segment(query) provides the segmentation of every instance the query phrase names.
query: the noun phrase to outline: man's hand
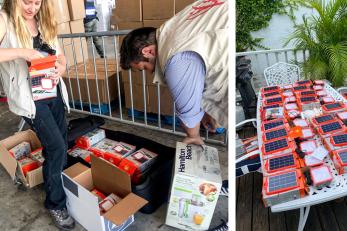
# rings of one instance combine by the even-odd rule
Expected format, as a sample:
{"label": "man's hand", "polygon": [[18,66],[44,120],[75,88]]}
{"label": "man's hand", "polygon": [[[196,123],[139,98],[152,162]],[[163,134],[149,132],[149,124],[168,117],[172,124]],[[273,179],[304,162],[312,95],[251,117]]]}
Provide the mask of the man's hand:
{"label": "man's hand", "polygon": [[204,143],[200,136],[196,137],[187,137],[181,142],[188,144],[190,144],[203,145]]}
{"label": "man's hand", "polygon": [[200,121],[195,127],[191,128],[186,127],[182,122],[182,125],[186,132],[187,136],[183,141],[183,143],[190,144],[203,145],[204,143],[200,136]]}
{"label": "man's hand", "polygon": [[201,122],[205,129],[206,129],[210,132],[215,133],[217,128],[217,123],[215,119],[211,117],[208,113],[205,112],[204,116],[203,117]]}

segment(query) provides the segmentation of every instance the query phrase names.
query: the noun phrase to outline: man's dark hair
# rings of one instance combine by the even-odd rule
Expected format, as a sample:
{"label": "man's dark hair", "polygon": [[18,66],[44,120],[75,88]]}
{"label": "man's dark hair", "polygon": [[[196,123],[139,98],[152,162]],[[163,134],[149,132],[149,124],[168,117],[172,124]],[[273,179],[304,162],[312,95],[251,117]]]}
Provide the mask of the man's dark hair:
{"label": "man's dark hair", "polygon": [[130,67],[130,63],[135,62],[133,63],[137,63],[143,61],[148,61],[148,59],[144,57],[142,53],[142,49],[147,46],[156,44],[156,37],[155,39],[156,33],[156,28],[152,27],[142,27],[144,28],[139,28],[132,31],[128,34],[126,36],[123,40],[120,50],[120,64],[122,68],[126,70],[131,68]]}

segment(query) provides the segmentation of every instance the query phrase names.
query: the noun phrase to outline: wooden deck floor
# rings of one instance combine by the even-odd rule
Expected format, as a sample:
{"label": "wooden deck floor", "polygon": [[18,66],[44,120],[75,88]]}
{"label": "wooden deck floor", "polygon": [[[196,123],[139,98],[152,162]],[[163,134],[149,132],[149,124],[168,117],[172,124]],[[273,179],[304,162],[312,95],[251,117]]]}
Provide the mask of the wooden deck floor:
{"label": "wooden deck floor", "polygon": [[[299,210],[277,213],[272,213],[270,209],[264,207],[261,194],[262,176],[260,173],[251,173],[241,177],[236,180],[236,231],[294,231],[298,229]],[[347,202],[346,197],[338,201],[334,201],[311,207],[311,208],[305,228],[306,231],[347,231]],[[239,134],[241,138],[253,136],[257,133],[254,128],[244,128]]]}

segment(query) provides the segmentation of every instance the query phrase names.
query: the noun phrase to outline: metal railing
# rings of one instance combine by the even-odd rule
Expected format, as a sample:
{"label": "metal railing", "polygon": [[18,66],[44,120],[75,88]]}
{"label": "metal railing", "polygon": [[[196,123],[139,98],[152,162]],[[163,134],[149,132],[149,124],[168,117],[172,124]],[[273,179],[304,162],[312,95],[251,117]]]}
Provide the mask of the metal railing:
{"label": "metal railing", "polygon": [[[175,105],[169,97],[161,98],[167,92],[166,88],[158,84],[151,84],[151,76],[144,71],[140,74],[132,71],[122,71],[119,65],[119,46],[121,37],[129,32],[128,30],[122,30],[120,31],[114,31],[72,34],[66,34],[58,36],[61,48],[67,59],[67,70],[63,80],[67,85],[71,109],[77,112],[87,114],[93,114],[107,119],[182,136],[186,136],[176,119]],[[205,129],[202,135],[208,143],[222,144],[227,144],[227,130],[220,134],[211,134]],[[92,36],[97,36],[101,39],[103,49],[105,52],[105,59],[100,59],[96,58],[96,52]],[[88,59],[88,53],[92,55]]]}
{"label": "metal railing", "polygon": [[261,87],[266,85],[264,74],[264,69],[278,62],[282,62],[291,63],[295,64],[306,60],[309,54],[309,52],[305,50],[296,50],[293,48],[286,48],[284,49],[280,49],[266,50],[256,51],[242,52],[236,53],[236,57],[245,56],[251,60],[252,66],[252,71],[255,78],[259,86],[255,86],[255,88]]}

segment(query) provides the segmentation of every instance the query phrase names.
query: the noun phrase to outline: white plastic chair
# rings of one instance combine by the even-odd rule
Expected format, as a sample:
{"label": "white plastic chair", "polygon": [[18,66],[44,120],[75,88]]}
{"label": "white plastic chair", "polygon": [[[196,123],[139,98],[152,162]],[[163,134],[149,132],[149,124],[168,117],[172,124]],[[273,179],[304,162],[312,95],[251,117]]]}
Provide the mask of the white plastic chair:
{"label": "white plastic chair", "polygon": [[264,70],[264,76],[268,87],[269,86],[278,85],[282,86],[290,84],[292,84],[296,81],[300,80],[300,70],[298,66],[293,64],[289,64],[284,62],[279,62],[269,67]]}

